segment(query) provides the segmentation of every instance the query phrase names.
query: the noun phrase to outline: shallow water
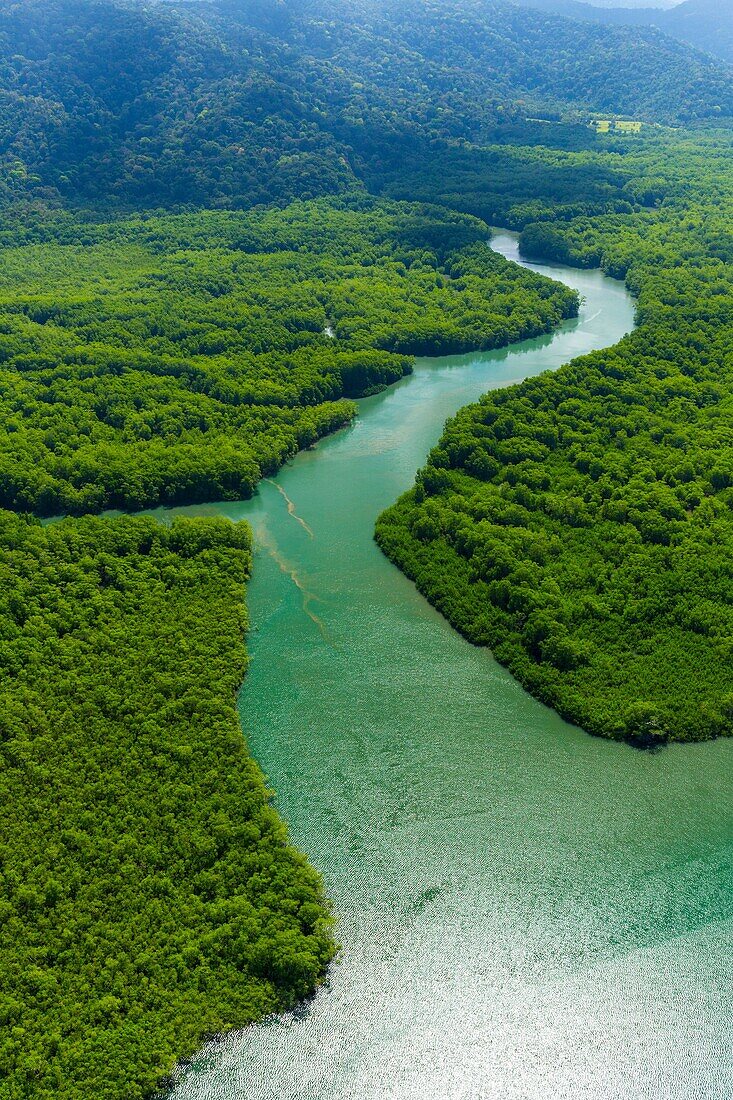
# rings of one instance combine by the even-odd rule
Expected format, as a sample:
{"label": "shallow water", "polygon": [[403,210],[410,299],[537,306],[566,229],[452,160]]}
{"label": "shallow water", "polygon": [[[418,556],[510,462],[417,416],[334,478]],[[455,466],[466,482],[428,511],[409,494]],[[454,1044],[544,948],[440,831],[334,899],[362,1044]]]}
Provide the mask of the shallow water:
{"label": "shallow water", "polygon": [[[581,316],[552,335],[497,352],[419,361],[414,376],[362,403],[358,422],[300,456],[248,502],[184,509],[250,521],[256,538],[255,574],[249,588],[251,668],[241,695],[242,722],[253,753],[267,774],[293,838],[322,872],[338,918],[342,952],[327,987],[297,1013],[274,1018],[205,1048],[172,1092],[172,1100],[473,1100],[654,1098],[658,1100],[721,1100],[733,1097],[733,741],[669,749],[653,755],[589,737],[528,696],[486,651],[472,648],[423,600],[371,541],[375,517],[410,485],[447,416],[485,391],[558,366],[574,355],[615,343],[633,324],[633,304],[622,285],[593,272],[541,266],[586,296]],[[516,259],[516,238],[502,232],[493,246]]]}

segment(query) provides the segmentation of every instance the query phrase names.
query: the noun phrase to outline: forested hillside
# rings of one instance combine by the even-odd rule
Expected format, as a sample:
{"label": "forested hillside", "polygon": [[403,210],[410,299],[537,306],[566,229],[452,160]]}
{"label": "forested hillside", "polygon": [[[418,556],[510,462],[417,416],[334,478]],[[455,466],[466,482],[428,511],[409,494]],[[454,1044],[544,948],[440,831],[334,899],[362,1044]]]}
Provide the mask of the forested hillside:
{"label": "forested hillside", "polygon": [[[477,0],[356,0],[350,7],[350,19],[344,21],[339,0],[306,0],[302,8],[304,18],[292,20],[288,36],[304,48],[389,92],[411,118],[426,99],[430,112],[440,110],[437,126],[429,113],[424,120],[443,136],[487,137],[479,112],[486,97],[496,100],[497,90],[503,90],[504,101],[530,107],[589,108],[631,113],[656,121],[677,121],[731,114],[730,70],[650,29],[601,28],[496,2]],[[237,10],[239,5],[232,2],[227,10]]]}
{"label": "forested hillside", "polygon": [[0,199],[124,208],[191,205],[242,206],[310,198],[354,188],[368,166],[377,173],[384,158],[436,139],[485,140],[528,114],[590,109],[627,113],[656,122],[733,116],[733,75],[726,67],[650,30],[606,29],[496,2],[437,0],[361,0],[346,9],[335,0],[272,4],[243,0],[229,4],[136,4],[107,0],[3,0],[0,13]]}
{"label": "forested hillside", "polygon": [[684,0],[666,10],[642,5],[630,10],[630,5],[608,6],[599,7],[576,0],[522,0],[528,7],[565,16],[569,18],[615,26],[622,25],[657,28],[668,35],[733,64],[733,0]]}
{"label": "forested hillside", "polygon": [[[626,158],[649,187],[649,207],[632,212],[557,221],[550,201],[543,221],[527,223],[521,239],[525,254],[602,268],[626,280],[639,296],[638,329],[616,347],[484,399],[452,420],[412,491],[379,520],[378,542],[471,641],[488,645],[533,693],[591,732],[649,744],[730,734],[733,720],[732,580],[733,574],[733,455],[729,425],[733,386],[733,162],[728,135],[692,142],[677,138],[630,148]],[[566,155],[560,171],[573,181],[576,166],[594,161],[590,154]]]}

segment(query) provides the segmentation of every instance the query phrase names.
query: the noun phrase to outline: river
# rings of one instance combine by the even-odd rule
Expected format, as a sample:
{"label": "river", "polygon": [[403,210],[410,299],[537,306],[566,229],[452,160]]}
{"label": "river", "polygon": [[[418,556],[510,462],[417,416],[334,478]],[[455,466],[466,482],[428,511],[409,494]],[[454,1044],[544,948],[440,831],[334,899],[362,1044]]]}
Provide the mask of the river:
{"label": "river", "polygon": [[[302,454],[251,500],[184,510],[249,520],[256,539],[255,569],[249,590],[251,667],[239,701],[243,726],[253,754],[267,775],[294,841],[323,873],[344,946],[327,987],[296,1013],[275,1017],[210,1045],[187,1068],[171,1094],[172,1100],[513,1100],[728,1100],[733,1094],[733,741],[671,747],[654,755],[589,737],[528,696],[486,651],[470,647],[423,599],[371,541],[375,517],[409,486],[448,416],[486,391],[559,366],[574,355],[615,343],[633,325],[633,303],[622,284],[595,273],[538,264],[538,269],[581,290],[582,315],[553,334],[501,351],[418,361],[414,375],[361,405],[357,423]],[[500,232],[492,246],[517,260],[516,237]]]}

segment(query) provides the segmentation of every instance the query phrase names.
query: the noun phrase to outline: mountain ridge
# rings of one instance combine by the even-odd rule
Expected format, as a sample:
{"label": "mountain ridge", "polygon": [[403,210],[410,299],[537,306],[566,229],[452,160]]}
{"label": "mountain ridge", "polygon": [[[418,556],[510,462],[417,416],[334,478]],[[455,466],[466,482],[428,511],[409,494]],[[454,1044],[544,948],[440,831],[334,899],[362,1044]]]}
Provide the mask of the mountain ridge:
{"label": "mountain ridge", "polygon": [[502,3],[456,5],[444,0],[360,0],[345,20],[331,0],[263,3],[129,3],[119,0],[30,0],[21,6],[5,1],[0,7],[0,200],[31,199],[49,203],[132,209],[181,205],[247,206],[331,194],[363,186],[364,165],[418,142],[486,142],[496,127],[541,111],[550,117],[595,110],[669,123],[705,121],[733,114],[733,75],[725,66],[652,30],[644,31],[640,52],[638,31],[610,30]]}
{"label": "mountain ridge", "polygon": [[733,64],[733,3],[729,0],[684,0],[681,4],[665,9],[646,6],[632,7],[598,6],[579,0],[517,0],[521,5],[537,10],[559,14],[569,18],[615,26],[625,25],[657,28],[665,34]]}

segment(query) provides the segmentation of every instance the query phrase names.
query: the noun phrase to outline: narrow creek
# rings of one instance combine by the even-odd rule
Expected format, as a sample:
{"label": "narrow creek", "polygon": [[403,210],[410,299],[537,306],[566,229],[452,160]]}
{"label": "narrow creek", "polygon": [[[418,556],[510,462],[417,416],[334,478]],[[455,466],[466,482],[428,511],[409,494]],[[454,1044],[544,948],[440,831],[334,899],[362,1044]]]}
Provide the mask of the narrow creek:
{"label": "narrow creek", "polygon": [[[323,873],[344,946],[326,988],[297,1012],[268,1020],[206,1047],[177,1082],[170,1100],[564,1100],[724,1100],[733,1096],[733,740],[646,754],[589,737],[528,696],[490,656],[458,637],[371,541],[375,516],[409,486],[448,416],[485,391],[561,365],[573,356],[613,344],[633,326],[633,302],[622,285],[598,273],[544,265],[537,269],[578,289],[585,298],[580,318],[552,334],[501,351],[418,361],[414,375],[361,405],[358,422],[298,457],[250,501],[176,510],[249,520],[256,539],[255,570],[249,590],[251,667],[239,701],[244,731],[296,842]],[[505,255],[518,260],[515,236],[501,232],[491,244]]]}

